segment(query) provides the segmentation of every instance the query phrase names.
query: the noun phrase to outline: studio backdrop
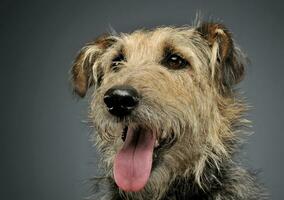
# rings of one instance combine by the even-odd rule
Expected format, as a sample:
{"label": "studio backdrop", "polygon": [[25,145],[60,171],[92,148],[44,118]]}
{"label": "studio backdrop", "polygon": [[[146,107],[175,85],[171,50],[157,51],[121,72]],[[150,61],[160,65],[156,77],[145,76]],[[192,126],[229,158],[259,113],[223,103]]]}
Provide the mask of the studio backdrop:
{"label": "studio backdrop", "polygon": [[193,1],[189,0],[173,1],[164,0],[150,1],[98,1],[94,0],[78,1],[73,0],[51,1],[32,1],[3,0],[0,4],[0,14],[1,98],[1,141],[1,174],[0,199],[7,200],[75,200],[84,199],[92,194],[89,179],[98,174],[97,167],[98,155],[89,140],[90,127],[88,121],[88,111],[89,99],[80,99],[73,96],[69,80],[70,76],[69,71],[78,50],[87,42],[100,35],[113,29],[119,32],[129,32],[141,28],[150,28],[163,25],[179,26],[192,24],[198,11],[205,19],[224,23],[231,31],[237,43],[250,59],[245,79],[238,87],[250,107],[246,117],[253,121],[251,131],[255,133],[248,138],[241,152],[244,166],[260,170],[259,177],[271,195],[271,199],[280,200],[284,199],[283,186],[284,153],[283,146],[284,141],[283,126],[284,78],[283,46],[284,38],[283,13],[284,5],[283,1],[213,1],[207,0]]}

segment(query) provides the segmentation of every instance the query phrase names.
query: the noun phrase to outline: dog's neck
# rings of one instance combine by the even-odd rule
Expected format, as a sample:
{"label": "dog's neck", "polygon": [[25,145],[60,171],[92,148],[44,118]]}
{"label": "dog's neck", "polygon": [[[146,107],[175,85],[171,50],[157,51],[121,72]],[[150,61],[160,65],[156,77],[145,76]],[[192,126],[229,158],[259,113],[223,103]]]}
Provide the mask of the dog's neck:
{"label": "dog's neck", "polygon": [[[212,195],[217,192],[221,190],[222,190],[222,179],[224,179],[225,175],[226,172],[221,170],[221,171],[216,169],[218,168],[211,166],[210,168],[208,165],[204,171],[202,178],[203,187],[201,188],[194,180],[194,178],[177,177],[174,181],[170,186],[166,194],[161,200],[189,200],[187,199],[194,200],[209,200],[213,199]],[[119,196],[118,190],[116,190],[117,192],[114,196],[114,200],[123,200],[123,198]],[[113,187],[116,187],[115,184],[112,184]]]}
{"label": "dog's neck", "polygon": [[[224,161],[220,167],[220,168],[215,167],[212,165],[207,165],[201,178],[202,186],[201,188],[193,178],[177,177],[170,186],[168,190],[163,198],[158,200],[220,200],[227,199],[250,200],[265,199],[264,197],[265,195],[262,190],[260,186],[256,184],[256,181],[250,173],[243,169],[237,166],[234,162],[230,161]],[[113,182],[112,186],[113,186],[114,191],[112,200],[123,200],[124,198],[120,197],[118,190]],[[257,174],[253,174],[254,176]]]}
{"label": "dog's neck", "polygon": [[175,181],[169,189],[169,190],[163,199],[164,200],[189,200],[187,199],[194,200],[208,200],[212,199],[212,193],[214,190],[218,190],[219,184],[215,185],[213,184],[208,188],[205,189],[201,188],[194,183],[190,180],[188,179],[180,178]]}
{"label": "dog's neck", "polygon": [[173,182],[163,200],[224,200],[228,199],[247,200],[252,200],[267,199],[267,196],[260,185],[257,184],[257,180],[253,177],[256,177],[256,172],[250,172],[238,166],[232,160],[228,160],[223,162],[218,169],[216,167],[209,165],[206,166],[203,173],[201,181],[202,181],[202,187],[199,186],[194,179],[187,179],[183,177],[179,177]]}
{"label": "dog's neck", "polygon": [[206,170],[205,168],[202,178],[201,176],[202,186],[199,186],[194,179],[195,178],[191,178],[177,177],[176,179],[171,185],[166,195],[163,200],[189,200],[187,199],[194,200],[208,200],[213,199],[214,194],[222,190],[222,183],[224,179],[226,176],[226,172],[222,170],[218,170],[216,167],[210,166],[206,166]]}

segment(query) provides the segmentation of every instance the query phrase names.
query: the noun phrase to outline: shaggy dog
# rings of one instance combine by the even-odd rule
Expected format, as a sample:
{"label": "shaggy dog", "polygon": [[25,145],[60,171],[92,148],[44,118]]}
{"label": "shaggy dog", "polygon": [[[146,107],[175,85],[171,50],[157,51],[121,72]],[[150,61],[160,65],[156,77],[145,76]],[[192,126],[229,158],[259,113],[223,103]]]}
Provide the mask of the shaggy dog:
{"label": "shaggy dog", "polygon": [[92,92],[90,108],[90,119],[96,130],[92,136],[101,156],[101,164],[104,178],[108,184],[100,199],[109,200],[131,199],[140,200],[178,200],[182,199],[199,200],[256,200],[265,199],[261,188],[257,184],[254,176],[234,162],[232,158],[239,144],[240,133],[248,121],[242,118],[246,107],[234,88],[242,80],[244,73],[244,61],[241,51],[234,46],[230,32],[222,25],[218,23],[201,23],[192,27],[161,27],[150,30],[139,30],[130,34],[110,35],[104,35],[83,47],[75,60],[72,70],[72,78],[74,90],[79,96],[84,97],[88,89],[92,86]]}

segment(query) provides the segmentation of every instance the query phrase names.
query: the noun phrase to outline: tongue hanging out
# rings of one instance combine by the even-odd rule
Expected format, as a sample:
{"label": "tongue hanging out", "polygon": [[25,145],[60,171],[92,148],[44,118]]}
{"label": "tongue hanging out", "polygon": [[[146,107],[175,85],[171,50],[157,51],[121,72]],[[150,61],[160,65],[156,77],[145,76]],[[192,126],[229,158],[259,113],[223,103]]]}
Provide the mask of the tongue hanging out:
{"label": "tongue hanging out", "polygon": [[151,172],[152,164],[152,159],[155,142],[155,134],[151,130],[147,130],[141,129],[137,131],[132,128],[133,127],[128,127],[127,133],[126,135],[126,139],[122,148],[117,154],[115,158],[114,165],[114,177],[115,181],[119,188],[125,191],[129,191],[133,192],[141,190],[146,184],[149,178]]}

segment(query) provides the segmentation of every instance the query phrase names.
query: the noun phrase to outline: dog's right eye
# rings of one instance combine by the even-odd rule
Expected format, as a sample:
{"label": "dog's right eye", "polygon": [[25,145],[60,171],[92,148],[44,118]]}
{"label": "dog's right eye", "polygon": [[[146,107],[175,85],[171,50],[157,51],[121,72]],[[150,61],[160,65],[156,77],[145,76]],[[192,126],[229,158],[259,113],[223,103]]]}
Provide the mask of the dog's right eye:
{"label": "dog's right eye", "polygon": [[123,54],[119,54],[119,55],[115,57],[112,61],[111,66],[111,68],[113,71],[117,71],[118,70],[118,66],[124,61],[125,61],[125,58]]}
{"label": "dog's right eye", "polygon": [[189,65],[189,63],[183,58],[177,54],[168,54],[165,58],[162,63],[167,67],[167,68],[176,70],[178,69],[182,69]]}

